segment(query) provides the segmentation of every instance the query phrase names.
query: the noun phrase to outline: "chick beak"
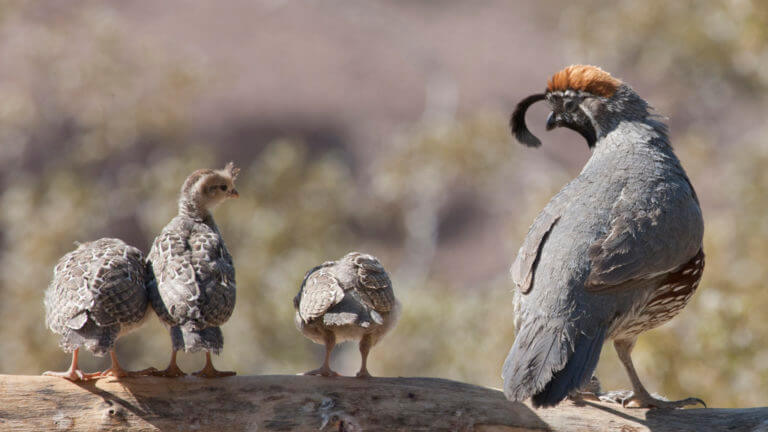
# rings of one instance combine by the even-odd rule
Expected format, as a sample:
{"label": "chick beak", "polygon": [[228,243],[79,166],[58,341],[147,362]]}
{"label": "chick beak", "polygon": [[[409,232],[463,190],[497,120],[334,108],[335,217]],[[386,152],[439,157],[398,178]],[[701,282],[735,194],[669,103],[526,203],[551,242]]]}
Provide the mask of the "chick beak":
{"label": "chick beak", "polygon": [[547,118],[546,123],[546,129],[547,131],[551,131],[553,129],[558,126],[558,123],[560,119],[558,115],[557,116],[554,112],[550,112]]}
{"label": "chick beak", "polygon": [[229,197],[232,198],[239,198],[239,194],[237,190],[235,189],[231,189],[229,193]]}

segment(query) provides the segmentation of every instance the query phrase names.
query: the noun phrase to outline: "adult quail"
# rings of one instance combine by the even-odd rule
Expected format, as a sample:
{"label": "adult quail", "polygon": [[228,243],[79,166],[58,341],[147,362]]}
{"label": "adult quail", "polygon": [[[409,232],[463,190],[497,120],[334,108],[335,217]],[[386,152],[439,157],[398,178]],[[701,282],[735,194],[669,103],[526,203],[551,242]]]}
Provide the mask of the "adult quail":
{"label": "adult quail", "polygon": [[673,402],[652,397],[639,380],[630,356],[638,334],[667,322],[682,310],[698,286],[704,265],[702,246],[703,220],[697,196],[669,142],[666,125],[630,87],[595,66],[572,65],[551,77],[544,93],[530,96],[519,103],[510,119],[513,133],[521,143],[535,148],[541,142],[527,130],[524,119],[526,109],[535,101],[546,100],[552,109],[546,123],[547,131],[559,126],[573,129],[584,137],[593,154],[579,175],[555,195],[534,221],[510,271],[515,285],[514,316],[517,335],[503,367],[504,391],[509,400],[521,401],[531,397],[534,407],[552,407],[588,382],[595,370],[604,340],[611,339],[632,383],[633,393],[621,399],[623,406],[674,408],[703,402],[695,397]]}
{"label": "adult quail", "polygon": [[[44,375],[59,376],[74,381],[107,376],[124,377],[139,373],[125,371],[119,364],[114,348],[117,339],[140,325],[145,318],[148,307],[147,286],[155,284],[151,271],[146,266],[142,252],[118,239],[103,238],[92,242],[83,243],[60,259],[54,270],[54,276],[45,294],[46,325],[54,332],[60,335],[60,347],[67,352],[72,352],[72,361],[69,370],[62,372],[45,371]],[[85,374],[77,367],[80,347],[84,347],[100,357],[109,352],[112,366],[103,372]]]}
{"label": "adult quail", "polygon": [[169,367],[155,375],[174,377],[186,375],[178,366],[176,360],[177,351],[182,350],[189,352],[206,351],[206,363],[203,369],[193,375],[205,377],[231,376],[236,373],[216,370],[212,365],[211,352],[218,354],[223,347],[223,336],[219,326],[225,323],[233,313],[236,297],[235,271],[232,259],[210,211],[224,200],[240,196],[233,185],[239,171],[231,162],[222,170],[201,169],[194,172],[187,178],[182,187],[178,204],[178,213],[154,240],[148,257],[158,282],[148,293],[153,308],[163,323],[170,328],[172,351]]}
{"label": "adult quail", "polygon": [[329,367],[330,356],[335,344],[347,340],[359,340],[359,348],[362,358],[360,370],[355,376],[363,378],[370,377],[367,367],[367,358],[370,350],[387,332],[393,328],[399,316],[400,305],[395,297],[390,279],[378,259],[373,256],[352,251],[337,261],[329,261],[311,269],[306,273],[298,293],[293,301],[296,312],[295,321],[298,329],[308,338],[318,344],[325,345],[325,355],[323,364],[320,368],[304,373],[308,375],[339,376]]}

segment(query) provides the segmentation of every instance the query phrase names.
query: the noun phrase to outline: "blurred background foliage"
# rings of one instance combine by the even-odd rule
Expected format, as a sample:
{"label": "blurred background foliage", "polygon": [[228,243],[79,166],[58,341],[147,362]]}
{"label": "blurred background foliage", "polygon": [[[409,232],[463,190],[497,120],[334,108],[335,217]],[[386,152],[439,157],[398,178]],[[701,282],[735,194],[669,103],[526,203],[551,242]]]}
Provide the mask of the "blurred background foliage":
{"label": "blurred background foliage", "polygon": [[[243,374],[294,373],[316,367],[323,349],[303,339],[293,326],[291,301],[307,268],[356,248],[377,255],[390,271],[405,311],[396,330],[373,350],[370,368],[377,375],[441,376],[499,388],[501,364],[514,337],[508,268],[532,218],[564,183],[577,174],[588,153],[580,138],[565,130],[542,135],[545,108],[532,108],[529,121],[546,142],[540,151],[513,144],[507,129],[507,117],[516,100],[542,89],[548,76],[567,63],[595,63],[625,79],[671,120],[673,142],[700,196],[705,215],[707,264],[700,290],[680,317],[640,338],[634,358],[647,387],[673,398],[696,396],[717,407],[765,405],[768,394],[768,301],[763,284],[768,278],[768,127],[764,121],[768,106],[768,3],[755,0],[613,2],[456,2],[336,1],[328,5],[267,1],[233,1],[228,8],[215,8],[194,0],[181,9],[167,4],[108,2],[4,2],[0,4],[0,325],[0,373],[29,374],[64,367],[70,362],[44,324],[42,297],[57,259],[79,242],[106,236],[122,238],[146,251],[153,238],[175,213],[178,189],[189,172],[233,160],[243,169],[237,186],[242,196],[214,213],[237,266],[238,300],[233,318],[223,328],[227,342],[217,365]],[[117,349],[128,368],[166,365],[170,338],[155,319],[121,341]],[[608,346],[598,371],[605,388],[628,388],[625,373]],[[332,359],[339,371],[353,374],[359,362],[356,346],[346,345]],[[202,366],[201,356],[181,355],[181,366],[189,371]],[[105,368],[107,360],[85,355],[86,369]]]}

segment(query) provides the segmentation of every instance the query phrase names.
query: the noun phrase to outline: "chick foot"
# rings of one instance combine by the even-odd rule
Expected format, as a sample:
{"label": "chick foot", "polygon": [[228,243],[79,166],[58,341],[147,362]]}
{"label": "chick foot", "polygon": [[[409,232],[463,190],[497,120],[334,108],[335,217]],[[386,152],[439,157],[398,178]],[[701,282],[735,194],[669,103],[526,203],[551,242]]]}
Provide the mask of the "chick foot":
{"label": "chick foot", "polygon": [[157,371],[154,367],[139,371],[127,371],[120,365],[114,350],[110,351],[111,361],[112,362],[110,368],[100,372],[86,374],[84,379],[97,379],[109,377],[119,378],[143,376],[151,375],[153,373]]}
{"label": "chick foot", "polygon": [[155,371],[148,373],[152,376],[156,376],[170,378],[182,377],[188,375],[180,369],[176,364],[172,364],[174,365],[169,365],[165,370]]}
{"label": "chick foot", "polygon": [[79,348],[73,351],[72,356],[71,364],[68,370],[63,372],[47,371],[42,374],[45,376],[51,376],[64,378],[74,382],[80,381],[85,379],[85,374],[79,369],[78,364],[79,352]]}
{"label": "chick foot", "polygon": [[186,376],[187,374],[180,369],[177,364],[177,351],[172,351],[171,358],[168,367],[164,370],[159,371],[154,368],[148,368],[143,371],[152,376],[157,376],[169,378],[173,378]]}
{"label": "chick foot", "polygon": [[309,375],[329,377],[336,377],[340,376],[338,373],[332,370],[327,366],[325,365],[321,367],[304,373],[303,375]]}
{"label": "chick foot", "polygon": [[74,369],[70,368],[69,370],[62,372],[49,371],[45,371],[42,375],[47,376],[51,376],[64,378],[74,382],[85,380],[85,374],[79,369]]}
{"label": "chick foot", "polygon": [[213,364],[211,359],[210,352],[206,352],[206,363],[203,369],[197,372],[193,373],[194,376],[206,378],[216,378],[232,376],[236,375],[236,372],[232,371],[220,371],[214,368]]}

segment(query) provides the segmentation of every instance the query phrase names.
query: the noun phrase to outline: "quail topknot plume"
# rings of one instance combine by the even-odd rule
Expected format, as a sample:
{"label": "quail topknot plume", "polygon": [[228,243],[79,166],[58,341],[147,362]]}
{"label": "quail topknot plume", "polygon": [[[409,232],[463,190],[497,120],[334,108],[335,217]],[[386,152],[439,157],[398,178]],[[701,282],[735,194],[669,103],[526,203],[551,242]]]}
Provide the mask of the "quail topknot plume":
{"label": "quail topknot plume", "polygon": [[176,354],[179,349],[189,352],[206,351],[206,366],[194,375],[206,377],[232,376],[234,372],[217,371],[212,365],[211,352],[219,353],[223,347],[223,336],[219,327],[228,320],[233,311],[236,298],[235,273],[233,262],[210,211],[226,199],[240,196],[233,185],[239,171],[231,161],[223,170],[200,169],[194,172],[187,178],[182,187],[178,204],[178,214],[165,226],[160,235],[155,238],[148,257],[157,279],[157,284],[148,291],[153,308],[163,323],[169,327],[172,341],[172,354],[168,368],[155,374],[170,377],[185,375],[176,364]]}
{"label": "quail topknot plume", "polygon": [[395,297],[390,279],[380,262],[373,256],[352,251],[337,261],[328,261],[308,271],[293,302],[296,311],[295,321],[298,328],[308,339],[325,346],[326,350],[323,364],[320,368],[304,373],[308,375],[339,376],[329,367],[330,355],[336,343],[348,340],[359,340],[359,348],[362,358],[361,367],[356,376],[363,378],[370,377],[367,367],[367,358],[370,350],[387,332],[393,328],[399,316],[400,305]]}
{"label": "quail topknot plume", "polygon": [[545,128],[566,127],[582,134],[593,154],[579,175],[554,196],[533,223],[510,271],[515,285],[514,302],[516,338],[503,367],[504,391],[509,400],[521,401],[530,397],[535,407],[552,407],[589,382],[595,369],[604,340],[611,339],[632,383],[633,392],[620,400],[624,406],[674,408],[703,402],[695,398],[669,402],[651,396],[639,380],[630,356],[638,334],[665,323],[680,312],[697,289],[705,262],[702,249],[703,219],[696,194],[669,142],[666,125],[629,86],[594,66],[574,65],[557,72],[549,81],[545,93],[530,96],[519,103],[510,121],[515,138],[527,146],[538,146],[541,142],[527,130],[524,119],[526,108],[536,101],[546,100],[552,109]]}
{"label": "quail topknot plume", "polygon": [[[104,238],[91,242],[83,243],[60,259],[54,270],[54,276],[45,294],[46,324],[54,332],[61,335],[60,346],[67,352],[73,352],[70,369],[65,372],[45,372],[44,375],[59,376],[75,381],[106,376],[124,377],[138,373],[125,371],[119,364],[114,348],[117,339],[140,325],[145,318],[148,307],[147,285],[154,285],[153,273],[146,266],[142,252],[118,239]],[[111,367],[103,372],[85,374],[78,368],[78,354],[82,346],[100,357],[109,352],[111,357]]]}

